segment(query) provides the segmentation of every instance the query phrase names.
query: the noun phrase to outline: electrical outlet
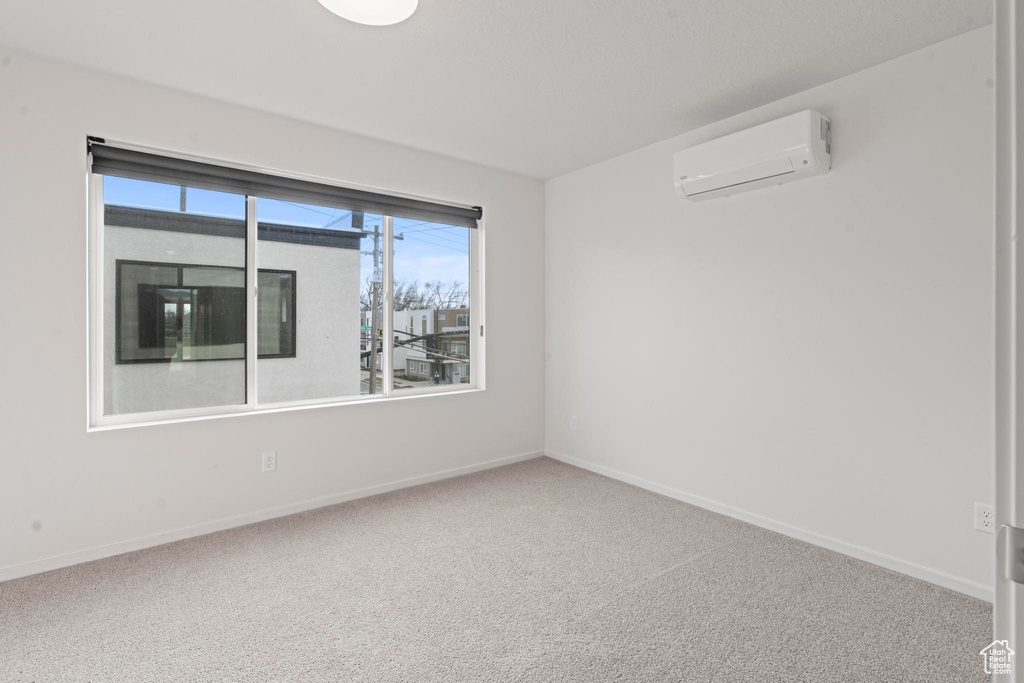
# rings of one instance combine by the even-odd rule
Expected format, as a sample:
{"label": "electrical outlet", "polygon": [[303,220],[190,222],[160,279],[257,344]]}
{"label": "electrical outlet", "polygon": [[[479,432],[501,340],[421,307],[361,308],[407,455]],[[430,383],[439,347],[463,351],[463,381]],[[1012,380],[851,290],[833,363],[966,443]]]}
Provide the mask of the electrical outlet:
{"label": "electrical outlet", "polygon": [[573,432],[578,430],[578,421],[576,415],[570,415],[570,428]]}
{"label": "electrical outlet", "polygon": [[995,518],[994,507],[990,505],[986,505],[976,502],[974,505],[974,528],[976,530],[991,534],[995,534]]}
{"label": "electrical outlet", "polygon": [[262,466],[262,471],[263,473],[276,471],[277,465],[277,451],[270,451],[268,452],[263,452],[261,456]]}

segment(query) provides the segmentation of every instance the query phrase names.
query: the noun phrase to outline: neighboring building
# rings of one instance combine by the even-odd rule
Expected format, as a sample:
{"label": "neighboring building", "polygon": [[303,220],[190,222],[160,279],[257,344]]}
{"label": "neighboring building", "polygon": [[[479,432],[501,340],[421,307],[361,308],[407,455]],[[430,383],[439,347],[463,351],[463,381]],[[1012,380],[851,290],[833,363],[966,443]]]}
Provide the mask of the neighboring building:
{"label": "neighboring building", "polygon": [[[110,414],[245,403],[245,224],[244,220],[112,205],[105,206],[104,259],[104,333],[116,341],[105,350],[105,411]],[[360,393],[358,307],[361,233],[276,224],[259,223],[258,371],[258,402],[265,403],[356,395]]]}
{"label": "neighboring building", "polygon": [[[436,373],[439,384],[468,383],[470,379],[470,369],[469,308],[452,309],[409,309],[394,312],[394,343],[393,376],[413,381],[433,381]],[[372,327],[370,311],[361,311],[360,324],[367,330]],[[370,346],[370,332],[363,331],[360,350],[366,352]],[[362,364],[364,369],[368,369],[369,359],[364,357]]]}
{"label": "neighboring building", "polygon": [[[411,309],[394,312],[395,343],[393,369],[396,376],[417,380],[425,380],[433,377],[433,362],[428,359],[426,351],[428,343],[433,344],[433,338],[429,336],[436,333],[436,320],[435,311],[430,309]],[[420,337],[426,337],[418,341],[413,341]]]}
{"label": "neighboring building", "polygon": [[469,341],[469,308],[452,309],[417,309],[394,312],[394,328],[396,340],[394,367],[395,374],[414,381],[427,381],[436,378],[442,383],[462,383],[470,381]]}

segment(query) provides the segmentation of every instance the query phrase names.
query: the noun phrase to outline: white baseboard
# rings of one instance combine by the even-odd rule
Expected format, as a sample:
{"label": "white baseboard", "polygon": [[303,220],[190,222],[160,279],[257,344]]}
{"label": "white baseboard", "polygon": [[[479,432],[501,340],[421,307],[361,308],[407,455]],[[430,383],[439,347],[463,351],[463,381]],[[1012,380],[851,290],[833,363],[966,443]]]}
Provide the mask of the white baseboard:
{"label": "white baseboard", "polygon": [[815,545],[949,589],[990,602],[993,602],[993,588],[934,570],[924,566],[887,555],[768,518],[683,491],[578,458],[549,450],[544,451],[548,457],[706,509]]}
{"label": "white baseboard", "polygon": [[456,477],[523,461],[543,456],[542,450],[492,460],[418,476],[253,512],[96,547],[0,568],[0,582],[121,554],[250,524],[428,483]]}

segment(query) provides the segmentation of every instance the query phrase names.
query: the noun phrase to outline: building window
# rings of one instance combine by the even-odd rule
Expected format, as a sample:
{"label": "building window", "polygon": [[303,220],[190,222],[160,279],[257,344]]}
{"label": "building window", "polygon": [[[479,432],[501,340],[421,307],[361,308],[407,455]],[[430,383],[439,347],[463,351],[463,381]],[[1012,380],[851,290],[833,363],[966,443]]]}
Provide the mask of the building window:
{"label": "building window", "polygon": [[[479,278],[479,209],[405,198],[149,152],[90,140],[89,220],[90,426],[104,427],[242,412],[290,404],[331,403],[363,397],[386,397],[397,391],[439,391],[446,384],[471,382],[475,350],[483,341],[460,330],[462,319],[483,309],[473,294]],[[401,368],[408,354],[422,358],[406,366],[435,382],[394,385],[392,367]]]}
{"label": "building window", "polygon": [[[117,364],[158,362],[243,359],[246,340],[244,288],[244,268],[190,264],[175,264],[116,260],[116,289],[115,328],[116,360]],[[286,271],[260,271],[260,282],[266,283],[266,294],[260,289],[258,352],[260,358],[295,356],[295,348],[294,301],[295,273]]]}
{"label": "building window", "polygon": [[116,260],[116,361],[122,363],[215,360],[235,360],[243,358],[246,340],[244,268]]}
{"label": "building window", "polygon": [[293,271],[260,269],[258,273],[258,294],[257,311],[258,327],[257,338],[259,358],[290,358],[296,356],[296,281],[297,273]]}
{"label": "building window", "polygon": [[469,317],[468,313],[458,313],[457,316],[457,326],[462,327],[468,327],[469,323]]}

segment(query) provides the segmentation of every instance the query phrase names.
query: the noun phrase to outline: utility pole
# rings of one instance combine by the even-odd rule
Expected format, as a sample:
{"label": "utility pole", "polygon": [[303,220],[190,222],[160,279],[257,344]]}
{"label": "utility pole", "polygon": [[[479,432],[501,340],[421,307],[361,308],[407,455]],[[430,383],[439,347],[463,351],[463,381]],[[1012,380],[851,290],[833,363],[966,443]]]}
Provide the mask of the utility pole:
{"label": "utility pole", "polygon": [[[370,350],[368,362],[369,371],[368,386],[368,394],[373,395],[377,390],[377,369],[381,364],[378,359],[380,340],[379,332],[381,325],[381,297],[383,280],[381,258],[381,236],[380,225],[375,225],[372,233],[363,229],[364,214],[353,210],[352,219],[352,228],[360,230],[361,234],[373,236],[374,243],[372,252],[360,252],[365,255],[373,254],[373,273],[371,283],[371,309]],[[393,235],[393,240],[404,240],[404,235]]]}
{"label": "utility pole", "polygon": [[186,198],[187,192],[185,186],[180,186],[179,208],[180,212],[186,212]]}
{"label": "utility pole", "polygon": [[375,225],[373,233],[374,244],[373,249],[373,267],[371,305],[371,323],[369,369],[368,391],[370,395],[376,394],[378,356],[379,303],[380,289],[382,279],[379,261],[380,247],[380,234],[379,225]]}

